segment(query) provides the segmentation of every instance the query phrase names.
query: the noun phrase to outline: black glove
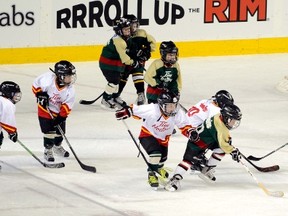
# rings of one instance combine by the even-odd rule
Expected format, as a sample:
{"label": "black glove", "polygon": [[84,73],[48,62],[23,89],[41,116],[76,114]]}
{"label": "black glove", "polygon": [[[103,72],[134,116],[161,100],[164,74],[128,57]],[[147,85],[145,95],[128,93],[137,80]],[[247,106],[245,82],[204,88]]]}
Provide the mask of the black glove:
{"label": "black glove", "polygon": [[13,132],[15,133],[10,133],[9,135],[9,139],[15,143],[18,139],[18,135],[17,132]]}
{"label": "black glove", "polygon": [[128,106],[125,107],[121,109],[116,111],[115,115],[117,120],[123,120],[129,118],[132,114],[132,109]]}
{"label": "black glove", "polygon": [[46,108],[49,104],[49,96],[47,92],[38,92],[36,95],[37,99],[37,103],[46,109]]}
{"label": "black glove", "polygon": [[134,68],[138,68],[143,67],[144,62],[140,60],[133,60],[133,64],[131,66]]}
{"label": "black glove", "polygon": [[54,117],[53,124],[55,126],[56,126],[60,124],[65,121],[67,117],[63,117],[60,115],[58,115],[55,119]]}
{"label": "black glove", "polygon": [[239,162],[240,162],[241,157],[241,153],[240,152],[237,148],[235,149],[230,153],[232,157],[233,160]]}
{"label": "black glove", "polygon": [[192,128],[188,130],[187,133],[188,137],[191,142],[198,142],[200,139],[198,131],[197,132],[196,128]]}
{"label": "black glove", "polygon": [[150,51],[146,50],[139,50],[137,53],[137,59],[144,62],[150,59],[151,55]]}
{"label": "black glove", "polygon": [[3,132],[1,130],[0,135],[0,147],[1,149],[1,145],[3,144],[4,135],[3,137]]}

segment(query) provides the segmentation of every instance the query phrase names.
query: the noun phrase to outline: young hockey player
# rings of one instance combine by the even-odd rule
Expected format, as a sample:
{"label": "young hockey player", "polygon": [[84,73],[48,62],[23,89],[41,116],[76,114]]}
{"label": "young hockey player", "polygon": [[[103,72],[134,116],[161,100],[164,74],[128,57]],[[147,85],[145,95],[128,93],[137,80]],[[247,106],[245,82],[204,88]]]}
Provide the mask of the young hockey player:
{"label": "young hockey player", "polygon": [[169,142],[174,126],[176,126],[181,130],[182,134],[188,137],[189,132],[188,131],[192,128],[183,110],[179,108],[178,102],[178,98],[172,93],[162,93],[158,98],[158,103],[156,104],[153,103],[139,106],[135,105],[128,106],[120,110],[116,111],[116,117],[118,120],[122,120],[132,116],[137,119],[145,119],[142,124],[141,131],[140,130],[139,140],[142,146],[146,152],[149,156],[148,178],[148,182],[152,188],[156,190],[159,185],[158,179],[155,174],[156,172],[160,174],[162,178],[167,179],[169,176],[168,172],[163,168],[164,164],[167,159]]}
{"label": "young hockey player", "polygon": [[[75,83],[76,79],[76,69],[70,62],[65,60],[61,60],[55,64],[54,69],[37,77],[34,81],[32,86],[32,90],[35,95],[37,99],[38,109],[38,117],[40,125],[41,130],[44,135],[43,139],[44,141],[44,158],[49,162],[54,162],[54,157],[53,152],[58,155],[65,157],[69,157],[69,152],[64,149],[62,145],[63,138],[60,133],[56,126],[59,125],[65,134],[66,128],[66,119],[70,113],[73,107],[75,100],[75,92],[73,84]],[[50,115],[47,109],[49,109],[53,116],[53,119]]]}
{"label": "young hockey player", "polygon": [[21,100],[22,94],[19,85],[14,82],[10,81],[5,81],[0,84],[0,149],[4,138],[2,129],[3,129],[8,133],[9,137],[9,139],[16,143],[18,136],[16,125],[16,121],[15,116],[16,108],[15,104],[19,102]]}
{"label": "young hockey player", "polygon": [[[180,187],[180,182],[183,178],[183,176],[186,172],[192,165],[191,161],[193,161],[195,156],[198,156],[204,153],[206,149],[220,148],[227,154],[231,154],[233,160],[239,162],[241,155],[238,149],[232,145],[232,139],[229,130],[235,129],[240,125],[242,114],[240,110],[236,105],[227,103],[220,111],[220,113],[215,115],[211,118],[205,120],[203,124],[202,124],[197,127],[197,131],[193,130],[190,131],[190,140],[188,141],[186,149],[183,158],[182,162],[179,163],[175,171],[173,177],[169,181],[165,187],[166,190],[171,191],[175,191]],[[206,172],[207,172],[214,167],[205,166]],[[203,174],[203,179],[205,176]]]}
{"label": "young hockey player", "polygon": [[115,32],[115,34],[103,48],[99,61],[99,65],[102,72],[108,83],[107,82],[101,103],[103,107],[111,110],[115,110],[116,106],[120,108],[126,105],[126,102],[122,100],[118,93],[119,86],[121,74],[124,72],[126,66],[129,65],[133,68],[138,68],[142,67],[143,61],[135,59],[131,59],[126,52],[127,48],[127,40],[131,37],[130,26],[130,21],[124,18],[120,18],[119,20],[116,20],[113,29]]}
{"label": "young hockey player", "polygon": [[156,47],[156,40],[149,34],[143,29],[140,29],[140,24],[138,19],[132,14],[128,14],[123,17],[130,21],[130,25],[131,37],[127,42],[128,46],[127,54],[133,59],[140,60],[143,62],[143,67],[134,68],[129,65],[125,67],[125,71],[121,75],[119,86],[118,95],[120,96],[127,82],[131,73],[133,81],[136,91],[138,96],[136,102],[137,105],[141,105],[145,104],[146,100],[144,90],[145,92],[144,78],[144,74],[143,76],[145,62],[151,57],[151,52],[155,51]]}
{"label": "young hockey player", "polygon": [[[212,117],[220,112],[221,108],[228,103],[234,103],[234,100],[232,96],[228,91],[224,90],[219,90],[211,99],[205,99],[200,101],[189,109],[186,114],[188,116],[190,123],[194,128],[200,125],[207,119]],[[216,167],[217,165],[225,155],[225,152],[220,148],[215,148],[208,161],[203,153],[200,158],[195,158],[193,165],[191,166],[191,170],[194,174],[195,171],[201,171],[204,175],[208,175],[211,180],[215,181],[216,179],[213,174],[213,170],[209,168],[210,172],[206,173],[205,172],[207,168],[203,169],[204,166],[212,167]]]}
{"label": "young hockey player", "polygon": [[178,49],[175,44],[171,41],[163,41],[160,45],[160,49],[161,59],[157,59],[152,62],[145,74],[144,79],[148,86],[146,92],[148,103],[157,103],[157,99],[160,94],[165,91],[172,92],[179,97],[182,86],[182,79],[181,74],[180,67],[178,63]]}

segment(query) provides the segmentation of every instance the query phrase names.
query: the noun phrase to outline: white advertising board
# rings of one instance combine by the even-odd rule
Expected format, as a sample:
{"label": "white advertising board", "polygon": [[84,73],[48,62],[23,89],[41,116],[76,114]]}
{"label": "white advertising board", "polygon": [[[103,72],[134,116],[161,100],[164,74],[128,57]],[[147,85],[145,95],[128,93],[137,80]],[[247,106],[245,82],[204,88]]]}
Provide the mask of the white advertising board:
{"label": "white advertising board", "polygon": [[282,37],[288,37],[288,0],[184,0],[144,0],[85,0],[81,1],[77,0],[31,0],[27,1],[19,0],[2,0],[0,3],[0,25],[1,33],[0,48],[27,47],[64,46],[74,46],[83,45],[104,44],[114,33],[112,29],[112,21],[124,14],[131,13],[136,15],[139,19],[142,27],[155,37],[158,42],[163,40],[186,41],[200,41],[219,40],[240,39]]}

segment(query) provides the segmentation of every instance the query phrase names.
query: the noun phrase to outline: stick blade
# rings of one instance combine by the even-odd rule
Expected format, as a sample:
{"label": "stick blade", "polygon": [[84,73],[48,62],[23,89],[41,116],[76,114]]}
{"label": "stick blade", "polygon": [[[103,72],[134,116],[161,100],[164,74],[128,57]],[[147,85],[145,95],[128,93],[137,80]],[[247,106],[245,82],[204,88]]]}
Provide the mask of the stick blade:
{"label": "stick blade", "polygon": [[263,172],[272,172],[276,171],[280,169],[279,165],[273,165],[275,166],[265,167],[256,167],[257,170]]}
{"label": "stick blade", "polygon": [[255,157],[251,155],[247,157],[249,160],[258,161],[262,159],[262,158]]}
{"label": "stick blade", "polygon": [[96,171],[97,171],[95,167],[86,165],[82,163],[80,165],[82,169],[90,172],[96,173]]}
{"label": "stick blade", "polygon": [[282,197],[284,196],[284,192],[280,191],[269,191],[263,184],[259,182],[258,184],[261,189],[269,196],[278,197]]}
{"label": "stick blade", "polygon": [[284,192],[280,191],[269,191],[268,190],[267,195],[275,197],[283,197],[284,196]]}
{"label": "stick blade", "polygon": [[49,164],[43,163],[43,166],[47,168],[61,168],[65,167],[65,164],[63,163],[59,163]]}
{"label": "stick blade", "polygon": [[94,103],[96,101],[92,100],[94,101],[80,100],[79,103],[83,105],[90,105]]}

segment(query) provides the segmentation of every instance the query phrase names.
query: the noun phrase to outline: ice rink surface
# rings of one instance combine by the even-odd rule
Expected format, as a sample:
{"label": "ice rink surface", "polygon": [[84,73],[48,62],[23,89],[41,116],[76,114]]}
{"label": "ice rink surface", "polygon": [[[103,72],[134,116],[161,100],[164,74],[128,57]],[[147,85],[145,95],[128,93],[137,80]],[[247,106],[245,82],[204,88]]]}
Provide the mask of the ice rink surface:
{"label": "ice rink surface", "polygon": [[[241,164],[232,161],[231,156],[227,155],[216,169],[215,175],[217,179],[215,184],[208,184],[195,175],[186,174],[179,190],[173,193],[164,190],[152,191],[147,182],[146,165],[141,157],[137,157],[138,151],[123,123],[115,119],[114,113],[104,110],[100,106],[100,100],[91,105],[79,105],[79,99],[92,100],[102,93],[106,82],[98,66],[98,62],[74,62],[78,76],[75,86],[77,95],[75,106],[67,121],[67,137],[82,163],[97,167],[97,173],[92,173],[82,170],[72,154],[69,159],[56,158],[56,162],[64,162],[67,167],[60,169],[45,168],[17,143],[12,143],[4,132],[5,139],[0,152],[0,164],[3,168],[0,172],[0,216],[77,216],[81,215],[86,216],[163,216],[186,215],[217,216],[227,215],[240,216],[282,216],[288,214],[288,146],[262,160],[253,162],[258,166],[264,167],[277,164],[281,167],[279,171],[266,173],[260,172],[247,163],[246,164],[259,181],[270,191],[284,191],[284,198],[269,197],[263,192]],[[181,96],[181,104],[187,108],[204,98],[209,98],[219,90],[226,89],[233,95],[236,104],[241,108],[243,115],[242,122],[239,128],[231,132],[234,145],[247,156],[252,155],[260,157],[288,142],[287,132],[288,112],[288,94],[279,92],[275,87],[288,73],[288,54],[274,54],[272,55],[254,55],[225,57],[211,57],[179,59],[183,77],[183,88]],[[17,105],[16,115],[19,139],[43,161],[43,143],[36,112],[36,102],[31,89],[31,85],[35,77],[54,67],[54,63],[49,64],[0,65],[0,81],[11,80],[19,84],[23,94],[22,99]],[[165,166],[174,169],[181,160],[187,140],[179,132],[171,138],[168,159]],[[132,104],[137,99],[131,77],[121,97]],[[134,136],[138,137],[141,121],[128,118],[127,123]],[[64,141],[64,147],[69,149]]]}

